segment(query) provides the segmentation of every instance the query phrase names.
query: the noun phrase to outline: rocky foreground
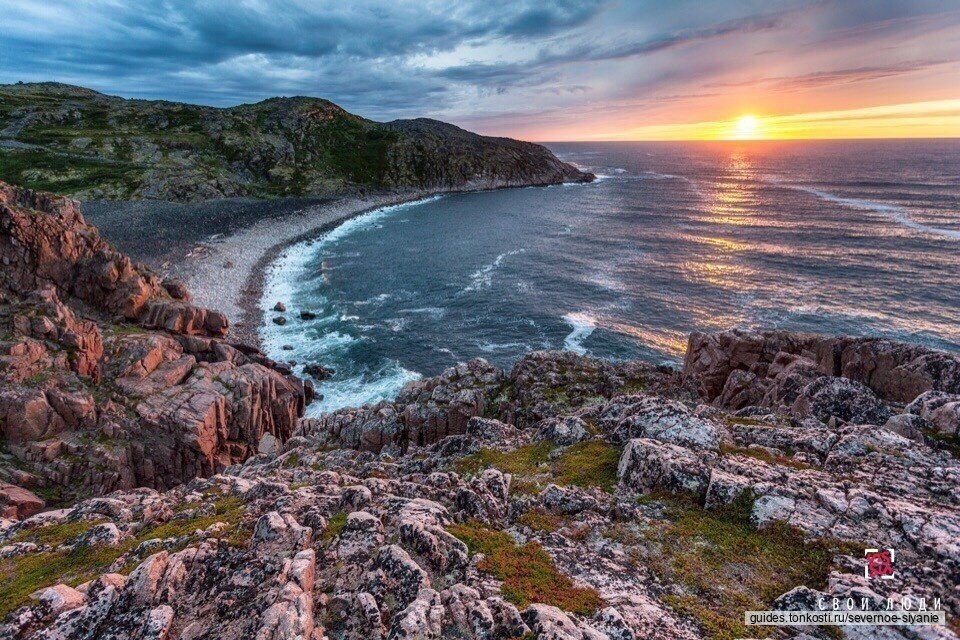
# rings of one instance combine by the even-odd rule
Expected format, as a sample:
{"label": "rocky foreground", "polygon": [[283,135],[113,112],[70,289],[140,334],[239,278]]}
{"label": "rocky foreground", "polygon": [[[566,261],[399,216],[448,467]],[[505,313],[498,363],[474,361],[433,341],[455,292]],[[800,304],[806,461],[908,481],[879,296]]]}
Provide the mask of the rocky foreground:
{"label": "rocky foreground", "polygon": [[[742,332],[692,335],[682,371],[640,363],[611,363],[566,352],[532,352],[506,372],[478,359],[409,385],[395,401],[298,420],[311,390],[258,353],[225,340],[226,321],[194,306],[178,283],[162,283],[105,245],[71,201],[3,186],[0,213],[5,335],[0,404],[3,408],[5,503],[0,533],[0,638],[340,639],[407,638],[681,639],[754,637],[957,638],[960,603],[960,356],[885,340]],[[882,609],[889,598],[942,604],[950,627],[796,629],[743,626],[744,609],[814,609],[834,596]],[[866,547],[896,549],[894,580],[866,579],[863,554]],[[55,487],[66,504],[43,505],[40,497]]]}

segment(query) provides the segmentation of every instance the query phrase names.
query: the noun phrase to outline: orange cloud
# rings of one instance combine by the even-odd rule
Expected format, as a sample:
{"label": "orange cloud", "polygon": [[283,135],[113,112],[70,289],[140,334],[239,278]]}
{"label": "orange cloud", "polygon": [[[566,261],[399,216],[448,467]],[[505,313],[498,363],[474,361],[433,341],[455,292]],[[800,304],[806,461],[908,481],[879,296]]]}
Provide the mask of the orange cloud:
{"label": "orange cloud", "polygon": [[757,139],[781,140],[786,139],[832,139],[908,137],[960,137],[960,99],[949,99],[852,109],[812,112],[784,115],[738,114],[728,120],[643,126],[619,131],[610,131],[588,136],[592,139],[615,140],[718,140]]}

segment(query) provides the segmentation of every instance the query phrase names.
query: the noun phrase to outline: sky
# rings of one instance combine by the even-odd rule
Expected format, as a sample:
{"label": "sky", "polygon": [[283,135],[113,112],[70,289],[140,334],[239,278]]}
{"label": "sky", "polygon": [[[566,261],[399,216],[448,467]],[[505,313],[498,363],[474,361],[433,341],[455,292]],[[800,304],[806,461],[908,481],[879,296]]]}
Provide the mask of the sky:
{"label": "sky", "polygon": [[195,0],[0,0],[0,82],[57,80],[131,98],[167,99],[225,107],[281,95],[307,95],[327,98],[360,115],[377,120],[425,116],[444,120],[481,133],[543,141],[795,138],[960,137],[960,0],[578,0]]}

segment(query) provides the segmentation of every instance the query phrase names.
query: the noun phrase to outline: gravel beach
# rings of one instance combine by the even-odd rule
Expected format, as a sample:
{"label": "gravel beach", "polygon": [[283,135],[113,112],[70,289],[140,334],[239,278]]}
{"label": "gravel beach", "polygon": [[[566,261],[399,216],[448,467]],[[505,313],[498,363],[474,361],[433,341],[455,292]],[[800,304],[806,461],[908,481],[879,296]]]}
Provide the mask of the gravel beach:
{"label": "gravel beach", "polygon": [[258,329],[263,317],[258,305],[261,294],[264,270],[285,247],[325,232],[345,220],[376,208],[407,202],[429,196],[428,192],[406,192],[332,198],[296,198],[262,201],[246,199],[227,199],[194,204],[182,204],[158,201],[114,202],[85,202],[84,209],[88,220],[99,227],[104,236],[119,248],[163,274],[177,276],[184,280],[199,305],[223,311],[231,319],[231,339],[259,345]]}

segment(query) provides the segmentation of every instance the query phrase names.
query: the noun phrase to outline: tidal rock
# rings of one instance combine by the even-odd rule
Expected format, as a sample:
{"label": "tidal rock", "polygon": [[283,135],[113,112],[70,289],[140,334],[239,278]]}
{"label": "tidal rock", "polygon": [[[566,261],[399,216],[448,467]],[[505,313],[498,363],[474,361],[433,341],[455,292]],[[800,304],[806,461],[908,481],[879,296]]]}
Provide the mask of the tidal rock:
{"label": "tidal rock", "polygon": [[308,374],[318,381],[323,381],[331,377],[335,372],[334,370],[315,363],[313,364],[309,364],[304,367],[304,373]]}

